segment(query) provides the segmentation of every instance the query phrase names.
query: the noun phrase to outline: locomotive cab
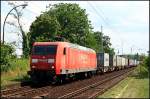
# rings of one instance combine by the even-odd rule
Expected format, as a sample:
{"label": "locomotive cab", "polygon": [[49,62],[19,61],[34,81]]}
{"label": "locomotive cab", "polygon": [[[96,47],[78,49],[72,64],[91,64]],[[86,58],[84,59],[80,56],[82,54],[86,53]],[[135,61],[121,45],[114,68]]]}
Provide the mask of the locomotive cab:
{"label": "locomotive cab", "polygon": [[36,81],[40,82],[49,79],[47,80],[52,80],[52,79],[56,73],[55,71],[56,67],[56,57],[58,45],[56,44],[40,43],[37,42],[33,44],[33,46],[30,58],[30,71],[28,71],[28,73],[30,76],[32,80],[32,81]]}
{"label": "locomotive cab", "polygon": [[31,69],[35,69],[46,70],[50,70],[55,68],[56,53],[57,51],[57,45],[35,45],[34,47],[33,45],[32,53],[31,57],[30,64]]}

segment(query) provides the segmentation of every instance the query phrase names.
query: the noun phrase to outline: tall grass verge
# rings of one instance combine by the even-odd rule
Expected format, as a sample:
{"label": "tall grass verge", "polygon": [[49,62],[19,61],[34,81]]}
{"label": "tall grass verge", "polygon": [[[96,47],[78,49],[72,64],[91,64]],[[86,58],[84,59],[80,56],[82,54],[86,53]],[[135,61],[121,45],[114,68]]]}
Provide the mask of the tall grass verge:
{"label": "tall grass verge", "polygon": [[24,58],[19,59],[15,58],[17,59],[11,59],[11,63],[8,69],[6,70],[8,71],[1,71],[1,86],[2,88],[9,84],[11,84],[22,81],[27,80],[28,80],[29,76],[28,78],[27,72],[29,69],[29,60],[27,59],[22,59]]}

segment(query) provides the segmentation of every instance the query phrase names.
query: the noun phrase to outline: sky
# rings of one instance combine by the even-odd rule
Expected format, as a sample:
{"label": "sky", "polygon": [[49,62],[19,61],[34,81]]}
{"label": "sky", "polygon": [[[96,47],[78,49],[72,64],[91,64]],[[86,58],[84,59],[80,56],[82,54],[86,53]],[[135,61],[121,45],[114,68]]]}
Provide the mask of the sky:
{"label": "sky", "polygon": [[[111,38],[112,47],[115,49],[116,54],[133,54],[137,53],[142,54],[142,53],[146,54],[149,49],[149,2],[147,1],[25,1],[29,4],[28,5],[25,9],[22,10],[22,7],[18,7],[18,9],[23,11],[23,15],[21,19],[20,19],[23,26],[24,31],[28,32],[31,24],[42,12],[47,10],[49,10],[45,8],[50,4],[62,3],[75,3],[79,4],[81,8],[86,10],[86,12],[88,15],[88,19],[90,20],[93,27],[93,31],[101,31],[101,25],[103,33]],[[20,42],[21,41],[21,37],[15,32],[19,31],[17,29],[7,24],[5,26],[5,42],[9,42],[8,43],[16,41],[16,42]],[[4,20],[7,14],[12,8],[12,6],[8,5],[8,2],[10,3],[12,2],[16,2],[17,6],[24,3],[24,1],[1,1],[1,33],[3,32],[2,28],[3,26]],[[7,21],[14,22],[18,23],[17,22],[13,17],[12,15],[8,15]],[[22,50],[20,49],[16,49],[16,53],[20,55],[22,54]],[[15,10],[11,12],[15,13]]]}

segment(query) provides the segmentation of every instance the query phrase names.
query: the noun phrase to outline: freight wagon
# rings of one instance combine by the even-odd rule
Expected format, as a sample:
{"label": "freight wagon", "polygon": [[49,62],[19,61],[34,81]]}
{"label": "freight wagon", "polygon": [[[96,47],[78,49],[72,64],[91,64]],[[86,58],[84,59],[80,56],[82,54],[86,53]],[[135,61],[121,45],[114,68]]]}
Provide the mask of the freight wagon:
{"label": "freight wagon", "polygon": [[115,68],[117,63],[116,56],[117,55],[109,55],[109,63],[110,69],[112,72]]}
{"label": "freight wagon", "polygon": [[108,71],[110,67],[109,64],[109,54],[107,53],[97,53],[97,71],[104,72]]}
{"label": "freight wagon", "polygon": [[114,71],[117,66],[117,56],[115,54],[113,57],[113,63]]}
{"label": "freight wagon", "polygon": [[118,70],[122,68],[122,57],[121,57],[117,55],[116,60],[117,60],[116,69],[114,70]]}
{"label": "freight wagon", "polygon": [[124,68],[127,68],[129,64],[129,59],[127,58],[125,58],[125,64]]}
{"label": "freight wagon", "polygon": [[122,61],[121,65],[122,63],[121,69],[125,68],[126,63],[126,59],[123,57],[122,56]]}
{"label": "freight wagon", "polygon": [[31,71],[28,72],[28,73],[31,77],[32,81],[41,81],[46,78],[49,80],[54,81],[52,80],[58,81],[58,82],[68,78],[71,77],[76,76],[78,77],[90,75],[93,73],[91,72],[96,72],[97,66],[97,60],[95,51],[92,49],[84,47],[66,42],[35,42],[33,45],[32,53],[31,56],[30,65]]}
{"label": "freight wagon", "polygon": [[134,66],[137,66],[137,60],[134,59]]}
{"label": "freight wagon", "polygon": [[134,60],[133,59],[129,59],[129,67],[135,66],[134,65]]}

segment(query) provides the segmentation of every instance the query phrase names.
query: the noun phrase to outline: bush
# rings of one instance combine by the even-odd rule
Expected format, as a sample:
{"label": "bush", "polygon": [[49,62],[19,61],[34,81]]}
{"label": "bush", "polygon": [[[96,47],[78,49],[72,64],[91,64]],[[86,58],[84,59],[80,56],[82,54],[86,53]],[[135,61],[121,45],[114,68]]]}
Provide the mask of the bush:
{"label": "bush", "polygon": [[10,44],[1,44],[1,51],[0,49],[1,53],[0,51],[1,55],[0,63],[1,67],[1,71],[7,71],[9,68],[11,63],[11,59],[15,58],[17,56],[13,55],[13,54],[15,50],[13,46]]}
{"label": "bush", "polygon": [[145,66],[149,68],[150,66],[150,56],[148,56],[144,61]]}

